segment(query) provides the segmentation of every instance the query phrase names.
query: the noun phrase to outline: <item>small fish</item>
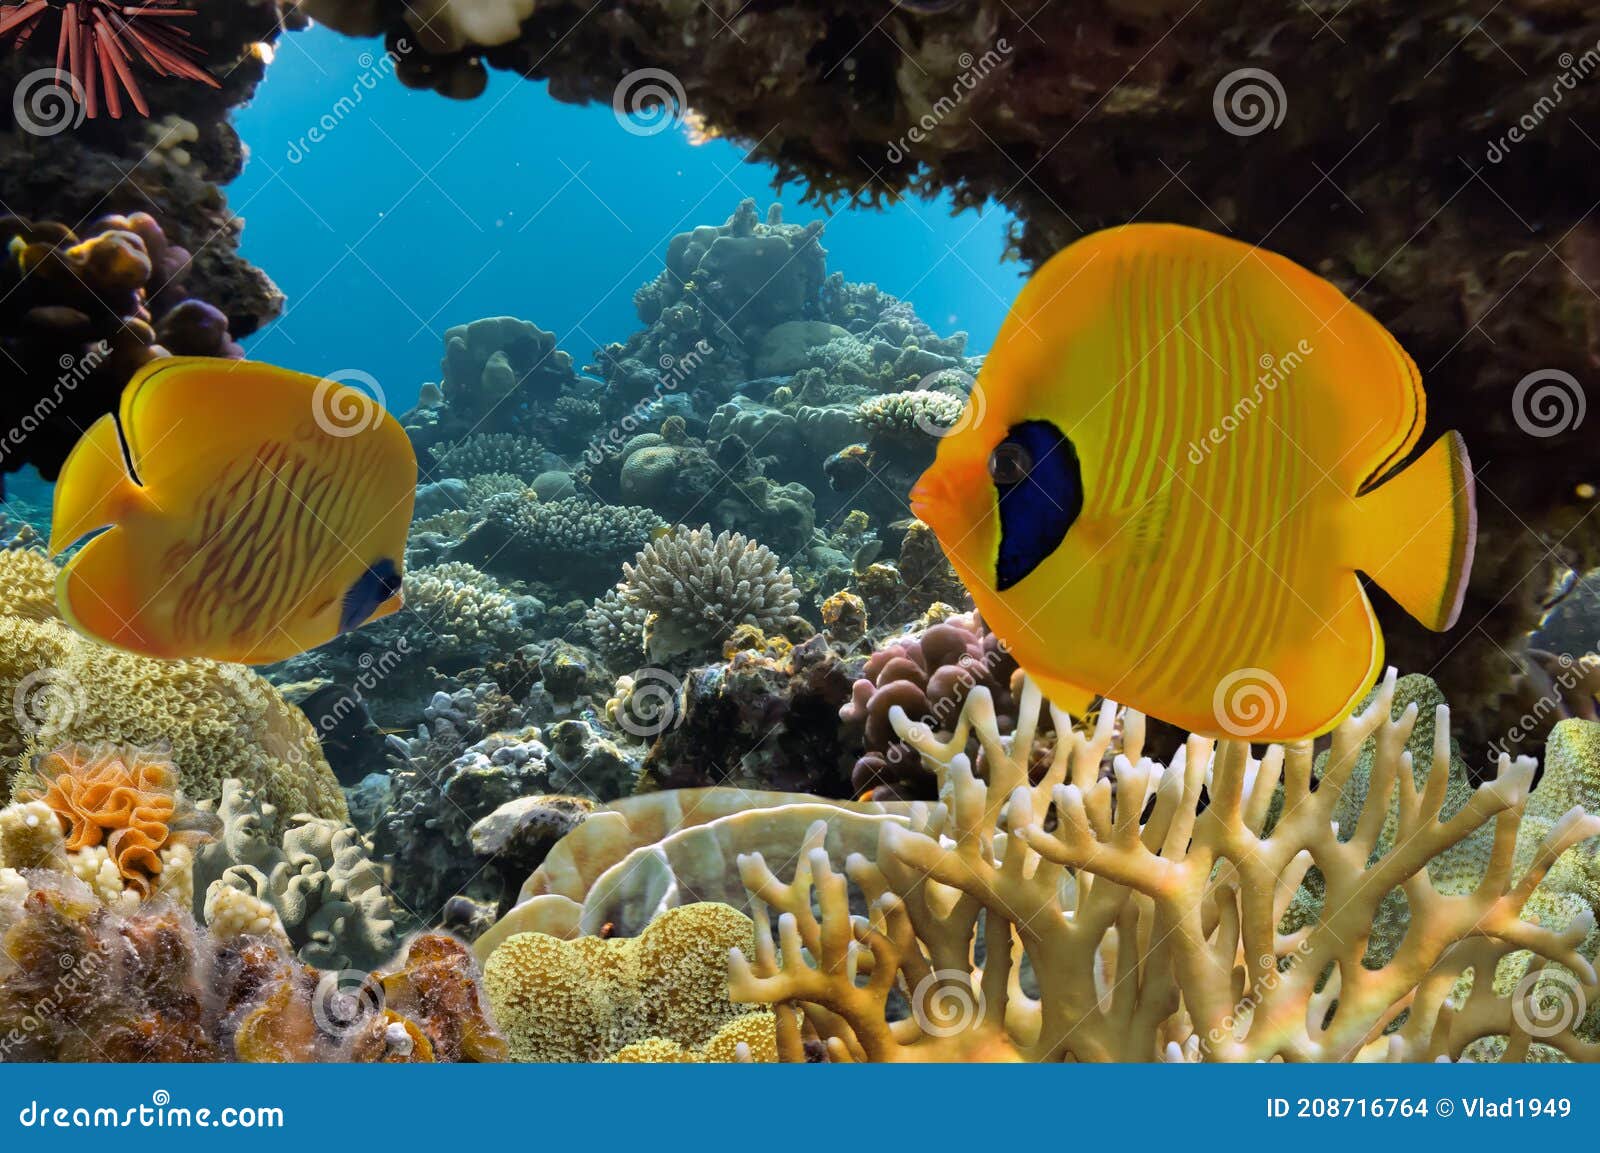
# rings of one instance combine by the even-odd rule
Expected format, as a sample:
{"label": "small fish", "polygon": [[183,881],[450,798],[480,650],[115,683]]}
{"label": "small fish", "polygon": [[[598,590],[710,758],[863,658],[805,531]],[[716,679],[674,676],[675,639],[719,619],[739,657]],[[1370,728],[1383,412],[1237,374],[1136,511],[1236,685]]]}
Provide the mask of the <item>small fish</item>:
{"label": "small fish", "polygon": [[1417,367],[1389,333],[1330,283],[1276,254],[1202,231],[1167,225],[1132,225],[1087,236],[1046,263],[1021,292],[984,366],[968,409],[912,492],[913,508],[935,531],[986,620],[1060,706],[1077,713],[1098,693],[1199,733],[1280,741],[1320,735],[1348,715],[1383,668],[1383,637],[1357,573],[1365,573],[1423,625],[1441,631],[1456,622],[1470,569],[1475,535],[1474,484],[1465,444],[1451,431],[1398,472],[1421,437],[1426,405]]}
{"label": "small fish", "polygon": [[137,372],[122,393],[119,415],[101,417],[72,450],[56,483],[50,547],[52,555],[102,528],[67,564],[57,582],[59,611],[79,632],[121,649],[162,658],[202,657],[255,664],[277,662],[399,609],[404,549],[417,479],[415,455],[401,426],[371,398],[345,385],[257,363],[200,358],[162,358]]}

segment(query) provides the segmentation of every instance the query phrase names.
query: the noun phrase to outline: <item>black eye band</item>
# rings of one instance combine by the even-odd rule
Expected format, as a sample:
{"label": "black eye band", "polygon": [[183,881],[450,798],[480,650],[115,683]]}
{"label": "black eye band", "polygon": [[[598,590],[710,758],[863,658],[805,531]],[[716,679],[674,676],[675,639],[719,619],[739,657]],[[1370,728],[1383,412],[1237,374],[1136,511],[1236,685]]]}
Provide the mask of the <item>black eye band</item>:
{"label": "black eye band", "polygon": [[1023,580],[1059,547],[1084,506],[1081,472],[1075,448],[1053,423],[1031,420],[1012,427],[1006,439],[990,455],[990,472],[998,491],[1000,543],[996,569],[996,588],[1002,592]]}

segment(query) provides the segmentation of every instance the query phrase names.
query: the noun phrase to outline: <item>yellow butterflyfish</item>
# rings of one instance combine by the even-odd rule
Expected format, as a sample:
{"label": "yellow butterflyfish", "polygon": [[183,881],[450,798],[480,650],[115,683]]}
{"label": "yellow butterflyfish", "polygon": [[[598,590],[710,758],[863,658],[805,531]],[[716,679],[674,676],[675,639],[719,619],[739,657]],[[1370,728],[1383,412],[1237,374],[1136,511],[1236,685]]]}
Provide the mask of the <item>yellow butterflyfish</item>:
{"label": "yellow butterflyfish", "polygon": [[56,483],[50,546],[52,555],[101,528],[67,564],[57,580],[57,603],[62,616],[82,633],[109,645],[150,656],[269,663],[304,651],[400,608],[404,551],[417,480],[415,455],[403,428],[376,401],[348,385],[257,363],[206,358],[162,358],[137,371],[122,393],[119,413],[98,419],[71,452]]}
{"label": "yellow butterflyfish", "polygon": [[1423,431],[1425,403],[1419,370],[1389,332],[1333,285],[1282,256],[1204,231],[1169,225],[1130,225],[1087,236],[1056,255],[1023,288],[981,370],[966,409],[911,494],[915,512],[933,528],[985,619],[1051,697],[1076,712],[1098,693],[1198,733],[1286,741],[1325,733],[1351,712],[1383,667],[1383,637],[1357,573],[1365,573],[1429,629],[1446,630],[1458,616],[1472,560],[1475,531],[1474,485],[1465,443],[1451,431],[1401,470]]}

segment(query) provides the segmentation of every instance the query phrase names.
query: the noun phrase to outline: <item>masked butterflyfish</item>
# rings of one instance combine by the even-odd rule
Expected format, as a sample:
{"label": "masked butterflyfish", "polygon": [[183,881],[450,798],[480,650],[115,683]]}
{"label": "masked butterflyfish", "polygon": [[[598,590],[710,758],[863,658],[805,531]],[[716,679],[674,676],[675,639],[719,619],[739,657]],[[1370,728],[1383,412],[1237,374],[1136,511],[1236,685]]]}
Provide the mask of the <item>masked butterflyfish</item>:
{"label": "masked butterflyfish", "polygon": [[122,393],[119,413],[96,420],[69,456],[56,483],[50,547],[53,555],[100,529],[68,562],[58,578],[57,603],[63,617],[85,635],[121,649],[162,658],[198,657],[266,664],[309,649],[400,608],[404,552],[417,478],[415,454],[403,429],[376,401],[352,387],[263,364],[205,358],[162,358],[138,371]]}
{"label": "masked butterflyfish", "polygon": [[967,407],[911,495],[915,512],[932,527],[986,620],[1051,698],[1071,713],[1101,694],[1202,734],[1282,741],[1321,735],[1349,714],[1383,668],[1383,636],[1358,574],[1364,572],[1425,627],[1447,630],[1459,614],[1474,549],[1474,487],[1465,443],[1451,431],[1407,465],[1424,427],[1425,401],[1417,366],[1384,327],[1327,281],[1272,252],[1199,230],[1167,225],[1130,225],[1087,236],[1056,255],[1023,288],[981,370]]}

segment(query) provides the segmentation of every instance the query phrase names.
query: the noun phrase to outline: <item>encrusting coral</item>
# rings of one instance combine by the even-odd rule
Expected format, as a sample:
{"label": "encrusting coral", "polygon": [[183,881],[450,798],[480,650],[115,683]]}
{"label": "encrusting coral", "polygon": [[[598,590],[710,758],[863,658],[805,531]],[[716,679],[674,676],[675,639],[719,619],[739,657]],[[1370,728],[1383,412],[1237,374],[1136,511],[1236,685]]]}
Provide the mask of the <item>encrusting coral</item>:
{"label": "encrusting coral", "polygon": [[[1101,771],[1120,714],[1107,702],[1092,735],[1070,730],[1068,717],[1051,708],[1058,739],[1045,773],[1030,784],[1030,759],[1043,701],[1036,686],[1024,683],[1014,737],[1001,739],[988,690],[972,690],[953,738],[941,742],[896,710],[895,730],[938,770],[943,801],[920,826],[883,825],[876,854],[849,857],[841,874],[825,851],[813,849],[785,883],[758,853],[738,862],[758,907],[756,951],[732,953],[730,989],[738,1000],[778,1006],[779,1052],[801,1060],[804,1030],[824,1039],[831,1060],[1427,1060],[1491,1054],[1520,1061],[1535,1043],[1570,1060],[1600,1060],[1600,1039],[1573,1012],[1551,1019],[1539,981],[1556,979],[1579,1007],[1600,992],[1592,961],[1581,950],[1595,923],[1591,906],[1559,924],[1540,924],[1522,914],[1574,868],[1592,877],[1592,860],[1574,847],[1600,833],[1600,817],[1562,803],[1592,793],[1600,771],[1591,737],[1574,763],[1546,766],[1552,800],[1534,820],[1528,800],[1537,765],[1501,756],[1497,777],[1473,790],[1453,817],[1440,817],[1450,783],[1449,709],[1437,708],[1429,763],[1414,765],[1406,745],[1419,718],[1414,704],[1394,718],[1395,678],[1391,672],[1366,708],[1339,727],[1314,788],[1311,743],[1269,747],[1258,761],[1246,742],[1192,738],[1167,766],[1142,757],[1144,717],[1122,710],[1121,748],[1108,779]],[[1444,893],[1430,880],[1430,863],[1491,826],[1486,867],[1470,891]],[[1397,889],[1405,893],[1407,929],[1386,963],[1363,963],[1384,900]],[[1315,919],[1285,932],[1280,923],[1313,865],[1326,888]],[[1496,967],[1532,954],[1530,977],[1505,990]],[[1368,798],[1351,823],[1333,815],[1352,786]],[[890,1000],[897,985],[909,994],[911,1016],[890,1020]],[[868,918],[850,918],[850,882],[868,899]],[[976,771],[964,751],[971,734],[983,748]],[[1395,836],[1386,846],[1381,835],[1392,812]],[[779,913],[776,949],[767,910]]]}
{"label": "encrusting coral", "polygon": [[796,614],[801,599],[790,572],[770,549],[735,532],[712,533],[709,525],[693,530],[682,525],[646,545],[632,563],[623,565],[622,598],[646,611],[645,648],[651,659],[662,659],[715,645],[740,624],[752,624],[764,629],[782,630]]}
{"label": "encrusting coral", "polygon": [[[29,742],[46,749],[71,742],[86,744],[113,743],[167,750],[192,801],[220,797],[223,779],[237,776],[282,810],[338,818],[346,816],[345,800],[307,718],[264,679],[246,667],[203,660],[158,660],[116,650],[82,637],[58,619],[13,615],[13,602],[0,603],[0,698],[15,703],[0,714],[0,796],[10,792],[10,768]],[[24,607],[41,602],[50,572],[30,564],[39,582],[14,602]],[[0,571],[18,575],[16,553],[0,553]]]}
{"label": "encrusting coral", "polygon": [[723,904],[702,903],[673,908],[654,920],[635,938],[580,937],[570,941],[536,932],[514,934],[490,954],[484,968],[484,989],[515,1061],[684,1060],[775,1060],[773,1015],[763,1007],[735,1005],[727,999],[727,950],[750,944],[753,928],[749,917]]}

